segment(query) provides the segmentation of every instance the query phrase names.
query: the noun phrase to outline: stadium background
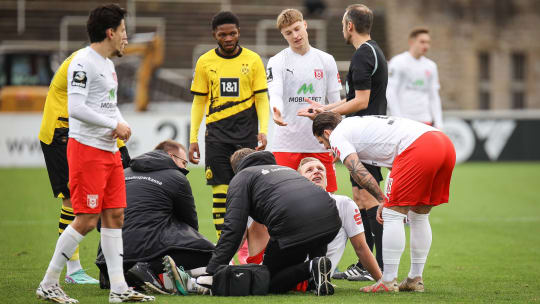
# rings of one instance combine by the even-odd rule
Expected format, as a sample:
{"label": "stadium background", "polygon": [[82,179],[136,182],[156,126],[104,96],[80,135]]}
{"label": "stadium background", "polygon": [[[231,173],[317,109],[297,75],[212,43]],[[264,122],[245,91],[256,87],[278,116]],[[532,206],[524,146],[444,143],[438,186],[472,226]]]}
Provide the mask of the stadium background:
{"label": "stadium background", "polygon": [[[431,216],[435,242],[426,269],[428,292],[424,295],[361,296],[357,294],[358,283],[338,282],[338,291],[333,299],[317,299],[295,295],[279,297],[228,299],[222,301],[313,302],[520,302],[536,302],[540,300],[540,261],[540,207],[537,192],[540,176],[540,74],[540,2],[535,0],[367,0],[362,2],[374,10],[375,18],[372,36],[380,44],[388,59],[407,49],[407,34],[414,26],[428,26],[432,32],[432,47],[428,56],[438,64],[442,87],[441,94],[447,132],[457,147],[459,161],[468,162],[457,166],[452,183],[450,204],[439,209]],[[128,145],[133,157],[146,151],[163,139],[171,137],[187,144],[191,96],[189,90],[194,62],[201,53],[215,46],[209,23],[212,16],[221,9],[229,9],[239,15],[241,24],[241,44],[259,52],[265,60],[287,45],[274,27],[275,16],[285,7],[302,9],[308,22],[311,44],[334,55],[343,74],[353,50],[342,41],[341,19],[345,7],[354,1],[230,0],[161,0],[149,1],[117,1],[131,13],[127,25],[130,44],[147,47],[116,61],[120,82],[121,110],[134,129],[134,138]],[[84,46],[86,38],[84,22],[89,11],[102,1],[59,1],[2,0],[0,4],[0,203],[2,209],[0,244],[0,290],[11,303],[31,303],[34,291],[54,247],[59,201],[52,198],[37,136],[42,115],[38,110],[30,111],[37,101],[23,102],[29,88],[17,86],[15,102],[10,105],[2,98],[10,85],[5,73],[10,52],[51,54],[46,64],[52,72],[69,52]],[[215,240],[210,214],[210,189],[205,186],[202,168],[191,167],[189,178],[194,190],[202,233]],[[66,291],[86,303],[101,303],[106,298],[104,292],[91,287],[69,287]],[[83,243],[83,263],[94,276],[97,269],[91,265],[96,247],[97,233],[93,233]],[[147,82],[139,83],[137,73],[145,63],[145,55],[156,60]],[[350,195],[350,188],[345,169],[338,165],[340,193]],[[142,85],[149,96],[146,111],[139,111],[135,100]],[[160,303],[178,303],[187,301],[214,302],[212,298],[182,298],[160,297]],[[344,268],[353,261],[354,252],[349,247],[340,267]],[[400,277],[405,276],[409,263],[407,248],[400,270]],[[324,2],[326,9],[309,13],[308,7],[316,7],[318,2]],[[160,37],[162,45],[147,44],[154,37]],[[163,60],[157,60],[163,46]],[[33,70],[36,62],[27,59]]]}

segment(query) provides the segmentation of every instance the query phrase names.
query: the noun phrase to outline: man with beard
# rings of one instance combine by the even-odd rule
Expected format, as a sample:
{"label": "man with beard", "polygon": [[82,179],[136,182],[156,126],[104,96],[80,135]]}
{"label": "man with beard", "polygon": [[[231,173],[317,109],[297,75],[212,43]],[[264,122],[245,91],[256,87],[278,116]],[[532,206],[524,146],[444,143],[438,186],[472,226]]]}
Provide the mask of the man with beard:
{"label": "man with beard", "polygon": [[218,47],[207,52],[198,59],[195,69],[191,90],[194,96],[191,114],[191,122],[189,156],[190,162],[198,164],[200,155],[198,141],[198,131],[203,118],[206,113],[206,131],[205,135],[206,151],[205,160],[207,184],[212,186],[213,198],[213,215],[216,232],[219,239],[224,221],[226,196],[229,183],[233,176],[233,172],[229,160],[232,154],[240,148],[249,147],[264,150],[267,143],[266,135],[268,126],[269,108],[265,68],[258,54],[239,45],[239,21],[236,15],[230,12],[219,12],[212,20],[213,36],[218,43]]}
{"label": "man with beard", "polygon": [[99,6],[90,13],[87,23],[87,29],[90,45],[75,54],[67,70],[67,87],[69,122],[69,138],[67,146],[67,155],[71,198],[75,219],[64,231],[59,238],[53,255],[44,277],[36,291],[38,298],[59,303],[78,303],[78,301],[66,295],[59,285],[59,278],[62,270],[86,234],[95,228],[99,219],[102,221],[101,242],[111,281],[111,290],[109,294],[109,303],[117,303],[131,301],[153,301],[154,297],[146,296],[128,287],[123,274],[123,253],[122,230],[126,199],[124,175],[120,154],[117,147],[117,138],[127,141],[131,135],[131,130],[118,109],[116,96],[118,84],[114,65],[110,58],[122,53],[128,42],[125,24],[125,10],[114,4]]}
{"label": "man with beard", "polygon": [[[373,13],[367,6],[360,4],[353,4],[346,9],[342,22],[345,41],[354,46],[355,51],[352,57],[346,80],[346,98],[340,102],[323,106],[311,101],[311,107],[302,110],[297,114],[313,118],[318,113],[329,110],[346,116],[385,115],[387,106],[386,93],[388,78],[387,62],[382,51],[375,41],[370,36],[373,20]],[[383,266],[382,255],[382,225],[376,221],[378,202],[368,191],[356,183],[352,176],[350,180],[352,185],[353,199],[360,209],[366,232],[366,240],[371,248],[375,244],[377,261],[382,269]],[[348,280],[365,280],[361,274],[365,271],[359,262],[357,266],[351,265],[344,275]],[[379,184],[382,179],[380,168],[369,164],[363,164]]]}

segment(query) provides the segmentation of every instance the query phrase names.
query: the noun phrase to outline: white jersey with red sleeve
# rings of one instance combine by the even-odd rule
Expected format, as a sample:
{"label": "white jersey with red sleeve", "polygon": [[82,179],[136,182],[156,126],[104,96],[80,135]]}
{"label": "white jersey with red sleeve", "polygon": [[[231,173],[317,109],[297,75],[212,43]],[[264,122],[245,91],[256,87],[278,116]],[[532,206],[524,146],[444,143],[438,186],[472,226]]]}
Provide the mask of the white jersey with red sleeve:
{"label": "white jersey with red sleeve", "polygon": [[392,58],[388,63],[389,77],[388,84],[386,93],[388,105],[388,114],[394,116],[403,117],[426,123],[432,122],[436,128],[442,128],[442,113],[439,92],[440,87],[437,67],[436,63],[425,57],[415,58],[407,51]]}
{"label": "white jersey with red sleeve", "polygon": [[118,122],[125,122],[117,107],[117,94],[118,82],[113,62],[109,59],[102,56],[89,46],[77,52],[68,68],[67,88],[69,117],[69,137],[76,139],[80,143],[103,150],[114,152],[118,150],[116,140],[113,136],[113,131],[117,126]]}
{"label": "white jersey with red sleeve", "polygon": [[382,167],[391,168],[395,158],[419,137],[426,132],[439,130],[425,124],[408,119],[389,116],[376,116],[349,117],[344,119],[332,132],[329,139],[331,147],[335,155],[339,157],[343,163],[351,153],[357,153],[359,160],[364,163]]}
{"label": "white jersey with red sleeve", "polygon": [[331,274],[335,270],[344,252],[347,240],[359,234],[364,232],[364,228],[358,207],[348,196],[330,194],[333,199],[335,200],[339,215],[342,222],[342,226],[335,238],[328,244],[326,256],[331,260],[332,265]]}
{"label": "white jersey with red sleeve", "polygon": [[307,97],[322,104],[333,103],[340,100],[340,91],[342,87],[339,76],[336,63],[333,56],[310,46],[309,51],[303,55],[297,54],[288,47],[271,58],[267,65],[267,79],[271,108],[275,107],[280,110],[283,120],[289,125],[285,126],[276,126],[272,142],[272,152],[313,153],[327,152],[324,148],[312,135],[312,122],[309,118],[297,116],[297,111],[310,105],[303,99]]}

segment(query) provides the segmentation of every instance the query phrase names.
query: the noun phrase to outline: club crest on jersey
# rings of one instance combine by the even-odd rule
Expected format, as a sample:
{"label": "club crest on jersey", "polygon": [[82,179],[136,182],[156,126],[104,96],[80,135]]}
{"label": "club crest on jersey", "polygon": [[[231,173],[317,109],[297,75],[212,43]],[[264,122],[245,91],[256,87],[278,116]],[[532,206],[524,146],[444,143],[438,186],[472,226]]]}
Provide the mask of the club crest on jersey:
{"label": "club crest on jersey", "polygon": [[339,72],[337,74],[337,79],[339,84],[343,83],[341,81],[341,80]]}
{"label": "club crest on jersey", "polygon": [[118,83],[117,76],[117,75],[114,71],[112,74],[114,81]]}
{"label": "club crest on jersey", "polygon": [[321,69],[314,69],[314,75],[317,80],[321,80],[323,77],[323,70]]}
{"label": "club crest on jersey", "polygon": [[92,209],[96,208],[98,203],[98,195],[96,194],[88,194],[87,197],[87,206]]}
{"label": "club crest on jersey", "polygon": [[241,71],[241,73],[245,75],[249,74],[249,65],[247,64],[242,64]]}
{"label": "club crest on jersey", "polygon": [[71,84],[72,86],[76,86],[82,88],[86,88],[87,79],[86,72],[82,71],[74,71],[73,76],[73,78]]}

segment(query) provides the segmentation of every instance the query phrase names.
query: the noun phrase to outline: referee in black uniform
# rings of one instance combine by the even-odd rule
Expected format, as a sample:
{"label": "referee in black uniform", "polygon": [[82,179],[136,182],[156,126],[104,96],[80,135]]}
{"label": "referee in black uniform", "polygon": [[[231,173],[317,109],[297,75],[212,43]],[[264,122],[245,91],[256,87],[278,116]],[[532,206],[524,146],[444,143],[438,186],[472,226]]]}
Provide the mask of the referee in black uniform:
{"label": "referee in black uniform", "polygon": [[[342,22],[344,39],[356,49],[352,57],[346,80],[346,99],[338,103],[322,106],[310,101],[311,106],[299,112],[298,115],[313,118],[315,114],[324,111],[331,110],[337,113],[348,116],[381,115],[386,115],[387,104],[386,95],[386,90],[388,78],[387,62],[382,51],[375,41],[370,36],[373,20],[373,13],[367,6],[360,4],[352,4],[346,10]],[[376,221],[376,214],[379,203],[373,196],[359,186],[351,177],[353,198],[360,209],[366,233],[366,240],[371,249],[375,245],[377,253],[376,258],[381,270],[383,266],[382,255],[382,225]],[[379,183],[382,179],[380,168],[367,164],[363,164],[369,172]]]}

